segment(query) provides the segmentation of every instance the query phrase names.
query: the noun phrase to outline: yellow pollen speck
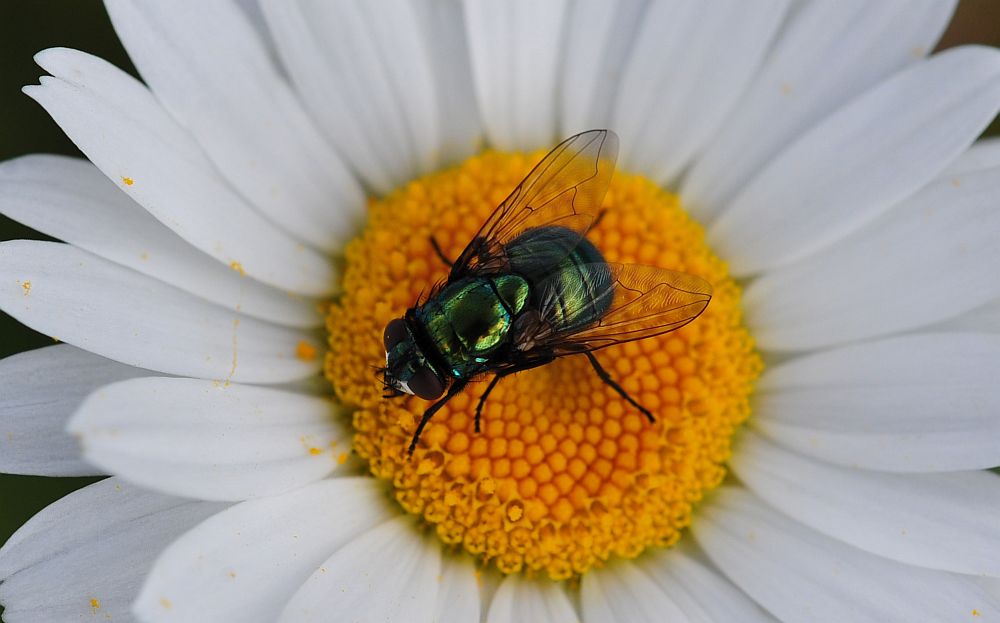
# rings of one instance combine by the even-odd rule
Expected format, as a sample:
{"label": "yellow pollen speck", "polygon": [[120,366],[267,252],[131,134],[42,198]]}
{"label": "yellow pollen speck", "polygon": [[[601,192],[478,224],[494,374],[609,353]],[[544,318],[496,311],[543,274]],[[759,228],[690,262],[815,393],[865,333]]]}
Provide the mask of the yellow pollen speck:
{"label": "yellow pollen speck", "polygon": [[121,177],[122,181],[125,185],[130,186],[134,184],[134,179],[130,177]]}
{"label": "yellow pollen speck", "polygon": [[342,465],[346,463],[349,457],[348,453],[344,452],[340,453],[337,459],[338,464]]}
{"label": "yellow pollen speck", "polygon": [[298,343],[296,350],[296,355],[300,360],[307,361],[314,361],[317,355],[317,350],[315,346],[301,339]]}
{"label": "yellow pollen speck", "polygon": [[685,214],[678,199],[642,177],[616,173],[604,203],[604,218],[587,236],[609,261],[653,265],[695,274],[714,284],[714,298],[699,319],[676,332],[600,350],[596,357],[622,387],[657,416],[654,425],[599,379],[585,357],[564,357],[551,364],[509,377],[495,387],[484,409],[481,433],[475,433],[473,411],[486,383],[474,383],[446,404],[425,429],[412,459],[406,451],[418,420],[430,403],[413,397],[384,400],[382,383],[372,370],[384,365],[383,330],[389,320],[400,317],[422,291],[447,278],[448,270],[429,242],[432,234],[447,257],[456,258],[491,212],[544,154],[520,155],[484,153],[451,170],[416,180],[383,200],[370,201],[366,230],[347,247],[342,296],[330,305],[327,322],[330,346],[324,369],[341,402],[355,407],[353,447],[375,476],[389,482],[401,507],[432,525],[442,542],[460,547],[505,573],[524,571],[565,580],[602,565],[612,556],[634,558],[648,548],[674,545],[690,521],[693,505],[724,479],[733,431],[750,415],[749,394],[763,365],[742,322],[739,287],[728,275],[725,264],[706,246],[703,228]]}
{"label": "yellow pollen speck", "polygon": [[240,274],[240,276],[246,276],[245,270],[240,262],[236,261],[232,261],[230,264],[230,268]]}
{"label": "yellow pollen speck", "polygon": [[222,386],[228,388],[235,373],[238,366],[238,331],[240,324],[240,318],[234,318],[233,322],[232,345],[232,351],[231,368],[227,377]]}
{"label": "yellow pollen speck", "polygon": [[310,455],[316,456],[322,454],[323,450],[319,448],[315,447],[310,447],[308,451]]}
{"label": "yellow pollen speck", "polygon": [[23,296],[29,296],[32,286],[31,280],[26,280],[20,283],[23,291]]}
{"label": "yellow pollen speck", "polygon": [[974,608],[971,612],[972,616],[978,617],[981,616],[981,612],[979,610],[975,609]]}
{"label": "yellow pollen speck", "polygon": [[169,610],[172,606],[172,602],[168,599],[165,597],[161,597],[159,601],[160,605],[164,608]]}
{"label": "yellow pollen speck", "polygon": [[228,575],[230,579],[235,579],[237,576],[238,575],[234,572],[236,571],[230,571],[229,570]]}
{"label": "yellow pollen speck", "polygon": [[793,87],[787,83],[783,83],[780,88],[782,95],[790,95],[793,91]]}
{"label": "yellow pollen speck", "polygon": [[94,613],[95,613],[100,609],[101,605],[99,600],[95,598],[91,598],[89,602],[90,606],[92,609]]}

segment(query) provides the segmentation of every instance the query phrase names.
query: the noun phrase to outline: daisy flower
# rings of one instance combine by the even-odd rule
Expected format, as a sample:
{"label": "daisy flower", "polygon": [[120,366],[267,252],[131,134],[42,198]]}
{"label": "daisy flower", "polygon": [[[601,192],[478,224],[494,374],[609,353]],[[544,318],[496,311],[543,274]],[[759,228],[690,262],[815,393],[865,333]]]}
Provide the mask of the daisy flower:
{"label": "daisy flower", "polygon": [[[0,597],[9,623],[28,621],[554,621],[984,621],[1000,619],[1000,482],[990,469],[1000,464],[1000,320],[1000,144],[974,141],[1000,109],[1000,51],[973,45],[930,55],[955,6],[950,1],[870,2],[763,0],[368,2],[289,1],[177,3],[107,0],[108,14],[144,82],[83,51],[50,48],[35,58],[47,75],[26,89],[90,160],[33,155],[0,164],[0,212],[65,242],[11,241],[0,243],[0,309],[61,343],[0,361],[0,469],[27,475],[112,475],[53,504],[24,525],[0,550]],[[490,396],[478,434],[470,416],[483,385],[472,386],[436,413],[411,458],[406,449],[427,401],[385,399],[374,369],[384,362],[382,329],[447,272],[430,241],[455,258],[490,212],[559,139],[593,127],[614,129],[622,149],[601,222],[588,237],[610,261],[646,264],[695,274],[712,283],[715,295],[703,316],[677,332],[608,348],[597,356],[622,387],[657,415],[653,425],[592,374],[584,357],[569,357],[505,380]]]}

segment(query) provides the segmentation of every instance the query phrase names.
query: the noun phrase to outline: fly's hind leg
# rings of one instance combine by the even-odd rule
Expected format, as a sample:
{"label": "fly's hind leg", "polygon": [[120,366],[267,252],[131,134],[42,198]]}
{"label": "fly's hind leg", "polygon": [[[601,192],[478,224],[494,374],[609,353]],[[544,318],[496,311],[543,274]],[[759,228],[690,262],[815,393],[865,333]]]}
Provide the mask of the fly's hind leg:
{"label": "fly's hind leg", "polygon": [[655,422],[655,418],[649,410],[644,407],[631,397],[618,383],[613,380],[607,372],[600,364],[591,351],[583,351],[583,354],[587,357],[598,376],[602,381],[613,389],[628,402],[635,407],[646,416],[650,423]]}

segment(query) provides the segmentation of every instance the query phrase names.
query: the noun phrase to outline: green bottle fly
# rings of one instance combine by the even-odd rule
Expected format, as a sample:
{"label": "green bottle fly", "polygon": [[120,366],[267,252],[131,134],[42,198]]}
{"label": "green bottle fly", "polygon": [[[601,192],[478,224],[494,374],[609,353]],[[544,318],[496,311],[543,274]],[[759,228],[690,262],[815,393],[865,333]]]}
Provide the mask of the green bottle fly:
{"label": "green bottle fly", "polygon": [[389,322],[385,330],[386,367],[382,371],[387,397],[411,394],[435,402],[423,414],[408,449],[411,455],[427,422],[439,408],[471,382],[488,374],[494,375],[478,400],[474,423],[478,432],[482,408],[491,390],[505,376],[547,364],[561,356],[585,355],[600,378],[653,421],[654,416],[626,393],[601,366],[592,352],[601,348],[672,331],[695,319],[711,300],[711,287],[700,278],[654,267],[607,263],[598,249],[584,237],[599,219],[600,207],[612,175],[617,152],[617,136],[606,130],[592,130],[569,138],[547,155],[498,207],[454,263],[441,256],[452,267],[448,279],[400,317]]}

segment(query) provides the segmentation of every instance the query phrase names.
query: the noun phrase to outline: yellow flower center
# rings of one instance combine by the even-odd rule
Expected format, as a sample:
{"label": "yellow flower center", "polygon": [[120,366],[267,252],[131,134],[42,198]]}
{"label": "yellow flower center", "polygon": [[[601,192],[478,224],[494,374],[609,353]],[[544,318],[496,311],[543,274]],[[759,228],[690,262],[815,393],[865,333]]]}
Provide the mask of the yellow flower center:
{"label": "yellow flower center", "polygon": [[741,321],[740,289],[728,275],[725,264],[706,247],[702,228],[684,213],[677,198],[641,177],[616,172],[604,203],[605,215],[588,236],[608,261],[652,265],[695,274],[714,284],[714,297],[703,315],[677,332],[600,350],[596,357],[620,385],[657,417],[654,425],[596,376],[585,356],[573,356],[502,380],[484,407],[481,433],[474,432],[474,408],[487,383],[475,383],[444,406],[428,424],[412,457],[406,452],[418,420],[430,403],[415,397],[386,399],[375,371],[384,364],[383,329],[436,283],[445,279],[449,268],[436,256],[429,238],[433,235],[448,258],[457,258],[484,220],[543,155],[489,153],[471,158],[458,167],[414,181],[383,200],[371,201],[366,230],[347,247],[342,297],[330,307],[328,322],[330,348],[325,370],[341,400],[354,407],[354,451],[368,462],[372,474],[389,482],[405,511],[424,517],[445,543],[458,545],[508,574],[528,569],[562,580],[580,574],[616,555],[631,559],[648,547],[673,545],[689,522],[693,505],[724,478],[732,433],[749,415],[748,395],[763,366]]}

